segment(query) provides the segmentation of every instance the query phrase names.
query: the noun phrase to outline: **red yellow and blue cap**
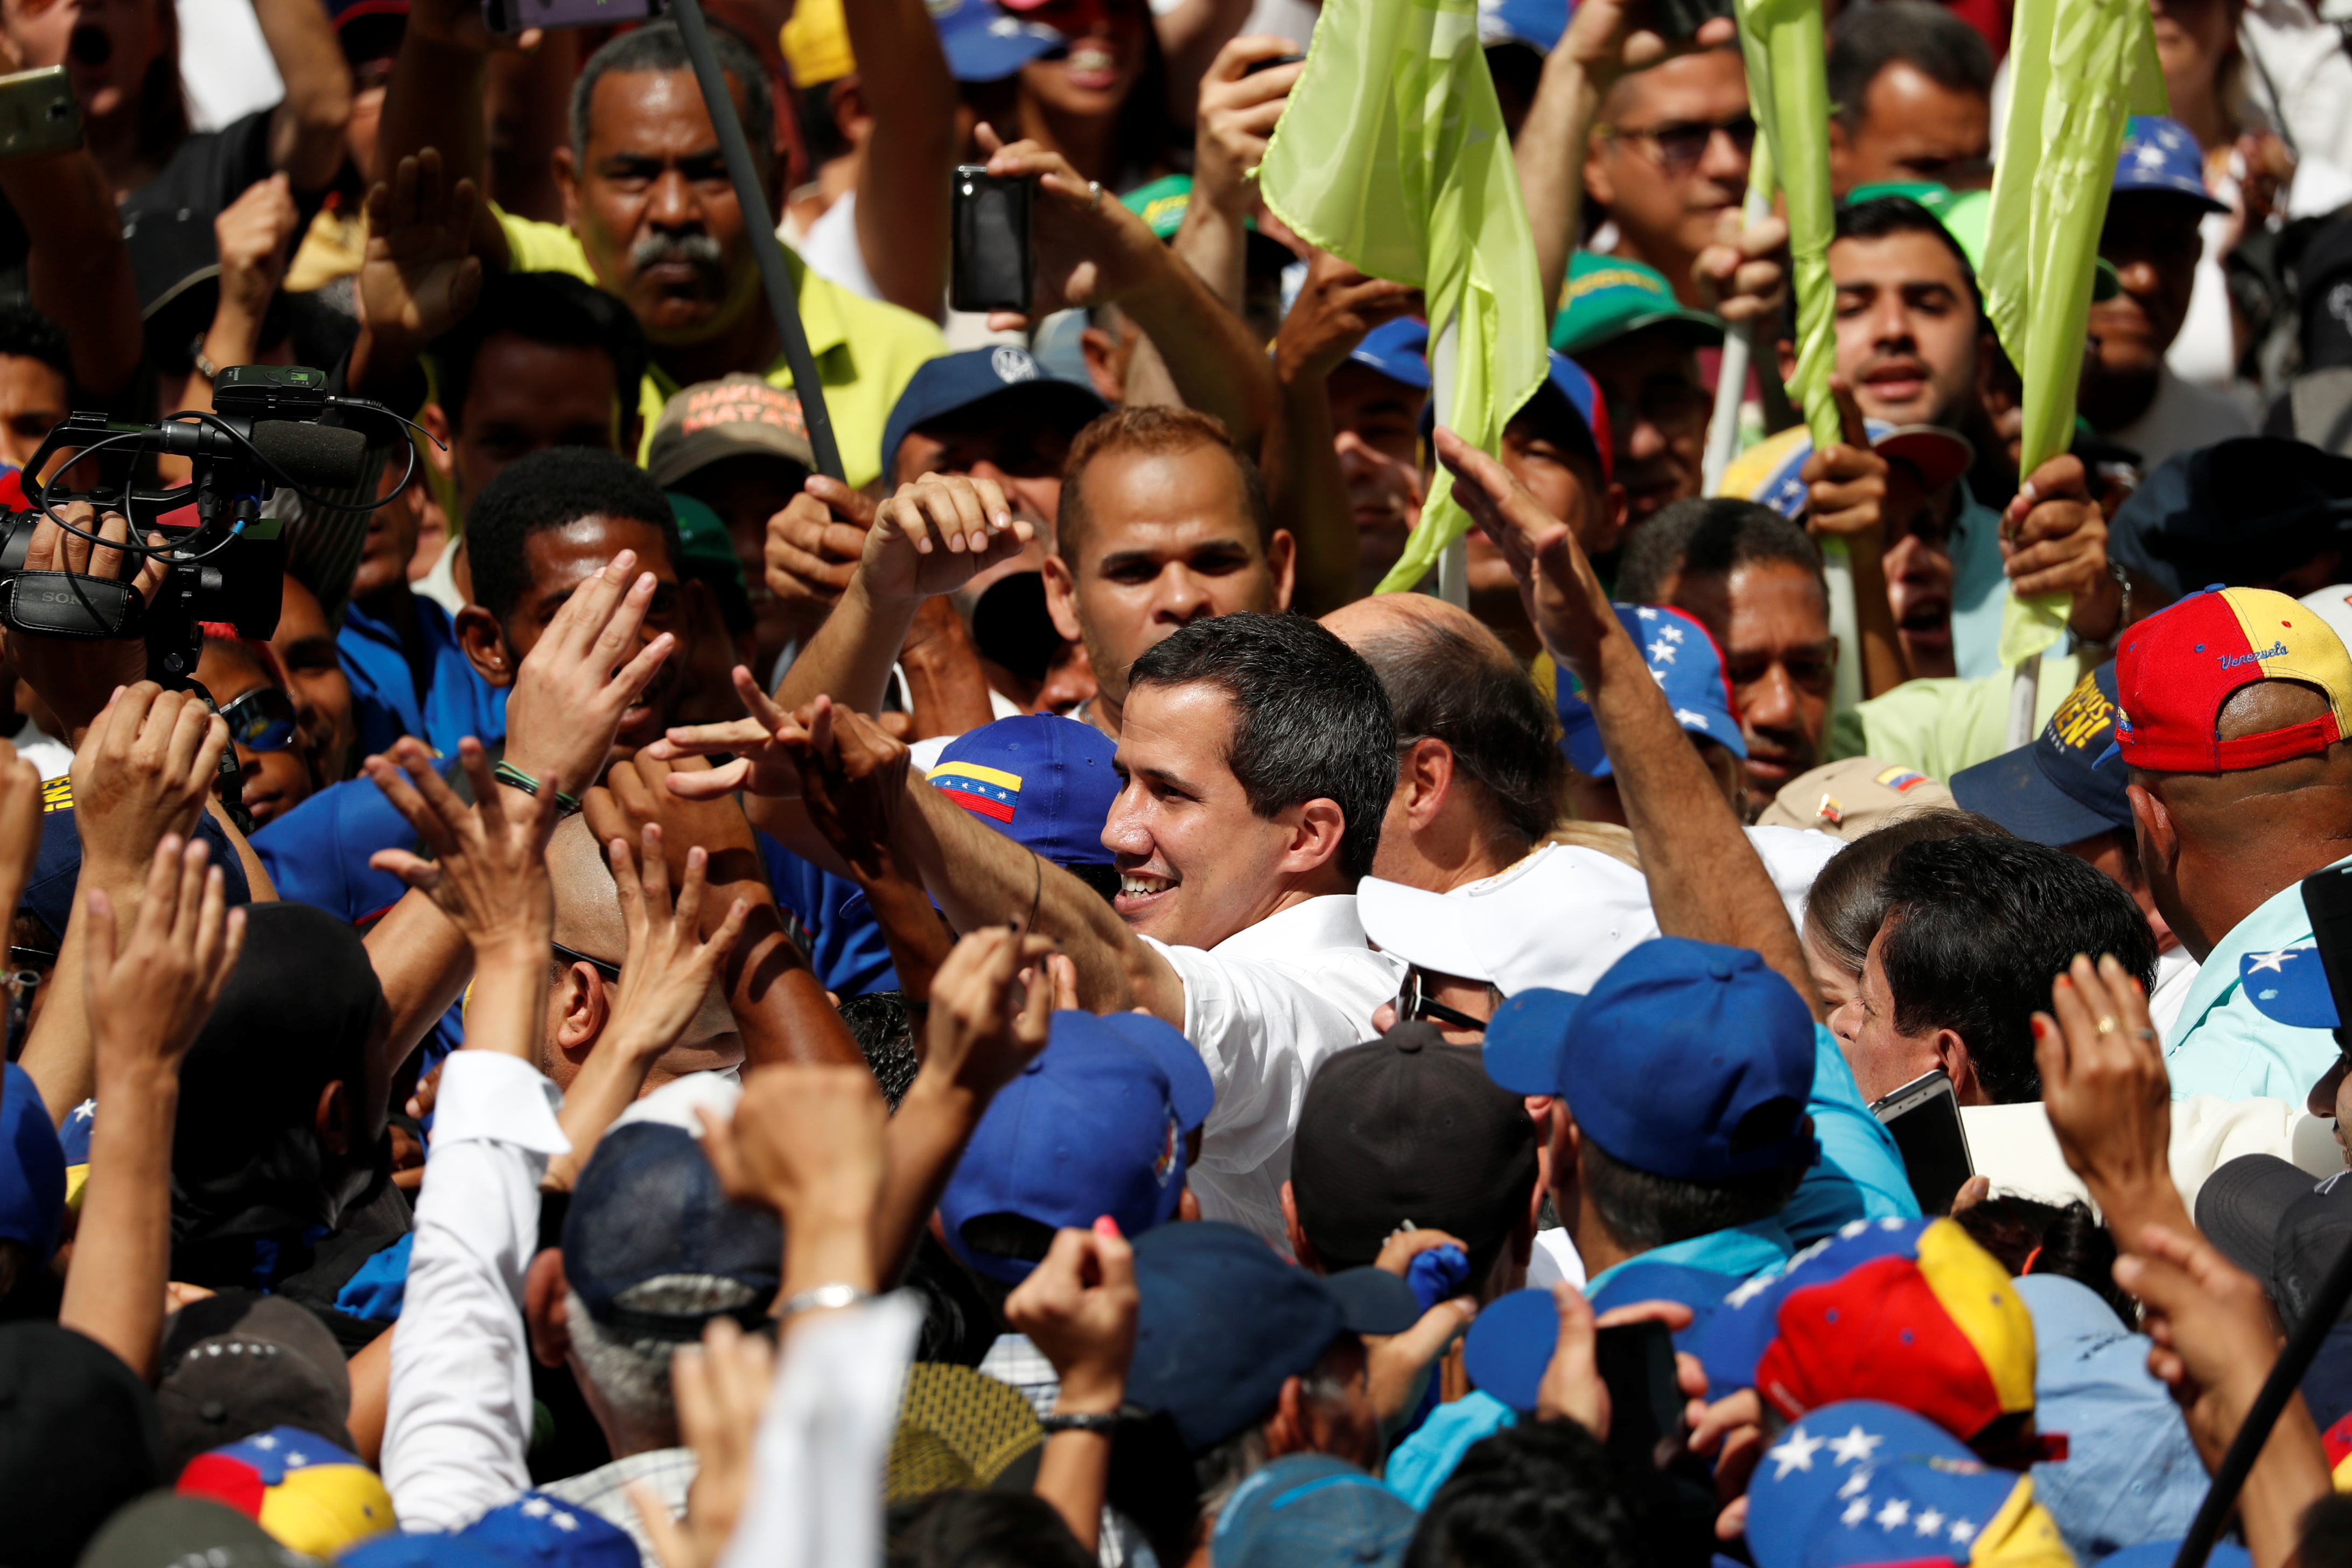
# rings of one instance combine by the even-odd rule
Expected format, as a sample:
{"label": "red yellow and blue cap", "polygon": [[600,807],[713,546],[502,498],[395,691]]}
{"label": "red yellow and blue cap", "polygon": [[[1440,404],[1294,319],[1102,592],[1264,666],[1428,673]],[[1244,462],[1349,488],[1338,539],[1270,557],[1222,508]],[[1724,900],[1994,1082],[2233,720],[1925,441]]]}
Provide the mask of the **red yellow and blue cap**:
{"label": "red yellow and blue cap", "polygon": [[929,784],[1045,859],[1065,866],[1108,866],[1114,860],[1100,836],[1120,788],[1113,743],[1089,724],[1048,713],[1005,718],[970,731],[948,744],[927,776]]}
{"label": "red yellow and blue cap", "polygon": [[[2189,595],[2127,629],[2116,660],[2117,700],[2122,711],[2116,733],[2124,761],[2135,769],[2207,773],[2263,767],[2324,750],[2352,732],[2352,655],[2319,614],[2286,595],[2265,589],[2213,586]],[[2241,688],[2268,679],[2306,682],[2326,693],[2330,710],[2315,719],[2266,732],[2222,740],[2216,726],[2221,706]]]}
{"label": "red yellow and blue cap", "polygon": [[2074,1561],[2028,1476],[1986,1466],[1947,1431],[1908,1410],[1879,1401],[1852,1400],[1820,1406],[1789,1427],[1763,1455],[1749,1485],[1747,1542],[1758,1568],[1853,1568],[1948,1564],[1979,1568],[2072,1568]]}
{"label": "red yellow and blue cap", "polygon": [[347,1545],[394,1528],[396,1522],[388,1493],[378,1476],[355,1456],[299,1427],[281,1426],[195,1457],[182,1471],[175,1489],[182,1494],[215,1498],[253,1519],[285,1546],[319,1557],[330,1557]]}
{"label": "red yellow and blue cap", "polygon": [[2036,1360],[2032,1318],[2006,1270],[1954,1221],[1888,1218],[1855,1221],[1796,1257],[1778,1276],[1759,1277],[1732,1292],[1699,1338],[1696,1352],[1717,1392],[1748,1386],[1788,1420],[1864,1393],[1913,1410],[1963,1441],[1975,1440],[2000,1420],[2033,1410]]}

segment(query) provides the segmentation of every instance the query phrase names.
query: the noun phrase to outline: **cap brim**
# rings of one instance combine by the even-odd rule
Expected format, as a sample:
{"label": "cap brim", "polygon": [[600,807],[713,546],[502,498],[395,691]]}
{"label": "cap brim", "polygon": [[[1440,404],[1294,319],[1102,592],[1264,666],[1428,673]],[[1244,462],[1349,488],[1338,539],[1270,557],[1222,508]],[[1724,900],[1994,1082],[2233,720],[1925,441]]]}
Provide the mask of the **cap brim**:
{"label": "cap brim", "polygon": [[1678,307],[1671,310],[1640,312],[1619,321],[1600,324],[1575,336],[1551,341],[1550,347],[1571,359],[1584,352],[1648,328],[1662,325],[1675,325],[1696,346],[1718,346],[1724,339],[1723,322],[1703,312]]}
{"label": "cap brim", "polygon": [[1897,426],[1872,442],[1874,453],[1892,461],[1902,461],[1915,471],[1927,489],[1937,489],[1967,473],[1976,460],[1973,446],[1962,435],[1940,426],[1924,424]]}
{"label": "cap brim", "polygon": [[1490,983],[1496,979],[1486,954],[1480,951],[1475,922],[1465,920],[1463,906],[1448,895],[1369,877],[1360,882],[1357,893],[1358,913],[1371,942],[1425,972]]}
{"label": "cap brim", "polygon": [[1483,1059],[1489,1078],[1505,1090],[1524,1095],[1549,1095],[1559,1093],[1560,1061],[1567,1034],[1582,995],[1537,987],[1509,998],[1496,1010],[1484,1033]]}
{"label": "cap brim", "polygon": [[1343,1328],[1360,1334],[1391,1335],[1411,1329],[1423,1314],[1418,1299],[1403,1278],[1375,1268],[1362,1266],[1323,1278],[1322,1284],[1340,1310]]}
{"label": "cap brim", "polygon": [[2249,1154],[2229,1161],[2217,1168],[2200,1188],[2195,1205],[2195,1223],[2215,1247],[2240,1268],[2268,1285],[2282,1221],[2289,1205],[2314,1190],[2316,1179],[2287,1161],[2267,1154]]}
{"label": "cap brim", "polygon": [[1170,1082],[1171,1103],[1182,1130],[1190,1131],[1202,1125],[1213,1105],[1214,1086],[1196,1047],[1177,1029],[1156,1016],[1130,1012],[1103,1014],[1097,1021],[1159,1063]]}
{"label": "cap brim", "polygon": [[1539,1386],[1559,1342],[1559,1310],[1549,1290],[1526,1288],[1500,1297],[1481,1310],[1464,1340],[1464,1370],[1475,1388],[1523,1415],[1536,1409]]}
{"label": "cap brim", "polygon": [[984,28],[963,30],[951,39],[942,38],[952,78],[961,82],[989,82],[1010,77],[1064,41],[1057,36],[1042,37],[1033,28],[1043,25],[1029,24],[1008,35],[996,35]]}
{"label": "cap brim", "polygon": [[2018,837],[2051,847],[2061,847],[2100,834],[2131,827],[2130,820],[2116,823],[2069,796],[2044,775],[2035,763],[2031,743],[1952,775],[1948,784],[1956,805],[1990,818]]}

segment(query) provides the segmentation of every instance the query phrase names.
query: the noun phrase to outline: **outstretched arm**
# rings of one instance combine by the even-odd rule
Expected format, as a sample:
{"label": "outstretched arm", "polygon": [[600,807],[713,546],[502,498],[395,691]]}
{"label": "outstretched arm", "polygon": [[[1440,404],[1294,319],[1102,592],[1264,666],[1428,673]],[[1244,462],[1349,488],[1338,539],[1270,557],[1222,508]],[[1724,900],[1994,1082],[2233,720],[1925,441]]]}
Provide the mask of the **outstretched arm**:
{"label": "outstretched arm", "polygon": [[324,7],[307,0],[255,0],[254,13],[285,87],[285,97],[273,113],[270,130],[270,154],[273,166],[287,174],[295,191],[321,191],[334,177],[346,157],[344,136],[352,98],[351,72]]}
{"label": "outstretched arm", "polygon": [[883,300],[936,320],[944,303],[950,248],[946,192],[957,154],[956,111],[960,99],[934,25],[921,0],[859,0],[844,12],[851,48],[870,88],[865,97],[874,115],[855,211],[860,251]]}
{"label": "outstretched arm", "polygon": [[1573,534],[1512,479],[1500,463],[1443,427],[1435,434],[1438,457],[1456,478],[1455,495],[1511,563],[1528,614],[1555,659],[1582,682],[1616,776],[1662,931],[1756,950],[1797,989],[1819,1020],[1822,1009],[1794,929],[1766,868],[1622,623]]}
{"label": "outstretched arm", "polygon": [[[383,103],[376,153],[377,169],[362,173],[373,180],[395,170],[401,159],[419,156],[428,148],[439,150],[449,181],[470,180],[478,191],[486,188],[488,160],[486,115],[481,111],[487,90],[488,54],[493,41],[485,26],[480,0],[415,0],[409,10],[398,56]],[[474,210],[472,247],[486,267],[503,270],[510,261],[504,233],[486,202]]]}

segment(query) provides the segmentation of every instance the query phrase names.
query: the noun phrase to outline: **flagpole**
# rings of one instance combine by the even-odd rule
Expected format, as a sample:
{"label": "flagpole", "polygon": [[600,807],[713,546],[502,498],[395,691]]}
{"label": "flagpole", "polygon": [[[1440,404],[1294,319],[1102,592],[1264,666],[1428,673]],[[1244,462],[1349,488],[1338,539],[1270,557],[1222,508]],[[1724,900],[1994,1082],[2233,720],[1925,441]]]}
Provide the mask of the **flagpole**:
{"label": "flagpole", "polygon": [[[1753,317],[1730,328],[1723,346],[1713,412],[1709,423],[1704,457],[1702,494],[1717,495],[1724,475],[1738,452],[1739,416],[1758,333],[1758,319]],[[1759,140],[1751,157],[1751,178],[1743,211],[1744,226],[1754,226],[1769,215],[1771,174],[1769,144]]]}
{"label": "flagpole", "polygon": [[[1429,348],[1429,363],[1432,377],[1432,393],[1435,402],[1434,424],[1451,428],[1451,407],[1457,356],[1458,318],[1448,320]],[[1437,596],[1456,607],[1467,607],[1466,537],[1457,538],[1443,549],[1437,560]]]}

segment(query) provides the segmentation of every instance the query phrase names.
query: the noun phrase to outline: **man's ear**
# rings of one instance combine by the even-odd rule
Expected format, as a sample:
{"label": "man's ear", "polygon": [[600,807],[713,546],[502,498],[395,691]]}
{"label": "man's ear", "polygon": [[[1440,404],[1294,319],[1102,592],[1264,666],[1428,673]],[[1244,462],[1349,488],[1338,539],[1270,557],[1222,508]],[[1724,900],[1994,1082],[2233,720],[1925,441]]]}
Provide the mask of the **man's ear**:
{"label": "man's ear", "polygon": [[1851,157],[1851,144],[1842,118],[1833,109],[1828,122],[1828,143],[1830,170],[1832,189],[1847,189],[1846,168]]}
{"label": "man's ear", "polygon": [[1434,819],[1450,795],[1455,760],[1452,748],[1446,742],[1429,736],[1416,742],[1401,760],[1399,783],[1407,792],[1405,809],[1408,821],[1417,828]]}
{"label": "man's ear", "polygon": [[1302,1379],[1294,1375],[1285,1380],[1278,1394],[1275,1411],[1265,1425],[1268,1460],[1311,1449],[1311,1437],[1303,1405]]}
{"label": "man's ear", "polygon": [[524,1312],[533,1356],[543,1365],[555,1368],[564,1364],[570,1351],[566,1297],[567,1284],[561,1250],[551,1247],[538,1252],[527,1268],[524,1288]]}
{"label": "man's ear", "polygon": [[[1598,135],[1589,137],[1584,166],[1583,188],[1589,202],[1596,206],[1606,207],[1615,205],[1614,183],[1609,176],[1601,152],[1602,141]],[[1553,301],[1550,308],[1557,310],[1559,301]]]}
{"label": "man's ear", "polygon": [[602,1035],[610,1018],[613,1000],[600,973],[588,963],[574,962],[556,983],[556,1000],[563,1010],[555,1035],[557,1046],[568,1057],[583,1059]]}
{"label": "man's ear", "polygon": [[322,1086],[314,1111],[314,1128],[321,1145],[331,1156],[341,1157],[351,1153],[354,1142],[351,1114],[354,1102],[347,1085],[340,1079]]}
{"label": "man's ear", "polygon": [[459,609],[453,624],[459,644],[472,668],[494,689],[512,686],[517,664],[498,620],[484,607],[469,603]]}
{"label": "man's ear", "polygon": [[1190,1186],[1188,1178],[1187,1185],[1181,1191],[1175,1220],[1181,1223],[1198,1223],[1202,1219],[1202,1215],[1198,1196]]}
{"label": "man's ear", "polygon": [[578,185],[579,171],[571,147],[567,142],[551,150],[551,171],[561,193],[563,207],[563,221],[576,235],[579,230],[579,195]]}
{"label": "man's ear", "polygon": [[1346,828],[1344,812],[1336,801],[1318,797],[1295,808],[1296,815],[1291,846],[1280,858],[1279,869],[1301,875],[1339,862]]}
{"label": "man's ear", "polygon": [[1083,632],[1076,607],[1076,593],[1074,571],[1059,553],[1046,555],[1042,567],[1048,615],[1058,635],[1067,642],[1083,642]]}
{"label": "man's ear", "polygon": [[418,422],[434,439],[415,444],[425,463],[431,472],[445,483],[454,483],[455,454],[452,445],[454,426],[445,407],[438,401],[426,403],[419,412]]}
{"label": "man's ear", "polygon": [[1310,1273],[1319,1274],[1326,1273],[1298,1220],[1293,1186],[1286,1179],[1281,1185],[1280,1195],[1286,1236],[1297,1263]]}
{"label": "man's ear", "polygon": [[2176,873],[2179,849],[2179,833],[2167,806],[2154,792],[2136,782],[2126,784],[2143,874],[2152,881],[2159,875],[2168,879]]}
{"label": "man's ear", "polygon": [[1286,529],[1276,529],[1271,536],[1266,552],[1268,569],[1274,579],[1276,613],[1286,612],[1290,606],[1295,586],[1296,564],[1296,540]]}
{"label": "man's ear", "polygon": [[1937,1065],[1943,1068],[1952,1081],[1955,1100],[1961,1105],[1982,1105],[1993,1102],[1978,1077],[1967,1043],[1954,1030],[1944,1028],[1937,1031],[1932,1044]]}

